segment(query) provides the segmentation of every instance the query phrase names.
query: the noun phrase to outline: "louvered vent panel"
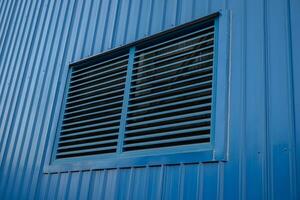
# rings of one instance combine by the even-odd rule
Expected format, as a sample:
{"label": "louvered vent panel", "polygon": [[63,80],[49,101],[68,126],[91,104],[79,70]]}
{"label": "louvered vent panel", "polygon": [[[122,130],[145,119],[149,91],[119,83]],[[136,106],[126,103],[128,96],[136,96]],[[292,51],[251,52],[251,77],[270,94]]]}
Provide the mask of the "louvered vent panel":
{"label": "louvered vent panel", "polygon": [[64,117],[56,155],[57,158],[65,158],[110,153],[116,152],[122,105],[125,85],[128,57],[128,53],[114,57],[113,59],[103,61],[82,67],[73,68],[70,83]]}
{"label": "louvered vent panel", "polygon": [[214,51],[214,20],[201,25],[190,32],[182,34],[175,35],[168,40],[163,40],[141,48],[137,48],[133,70],[125,136],[123,150],[128,151],[157,148],[206,143],[210,142],[211,116],[212,90],[213,61]]}

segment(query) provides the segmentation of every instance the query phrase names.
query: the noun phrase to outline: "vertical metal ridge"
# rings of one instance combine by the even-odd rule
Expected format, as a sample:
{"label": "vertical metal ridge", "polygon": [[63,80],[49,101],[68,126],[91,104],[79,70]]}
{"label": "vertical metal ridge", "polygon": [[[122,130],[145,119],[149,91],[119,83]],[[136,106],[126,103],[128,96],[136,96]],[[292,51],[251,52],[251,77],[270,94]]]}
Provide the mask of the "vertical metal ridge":
{"label": "vertical metal ridge", "polygon": [[[22,42],[26,36],[26,35],[28,28],[27,24],[29,23],[29,20],[26,20],[28,17],[29,19],[32,12],[31,10],[32,4],[28,3],[24,9],[23,7],[24,12],[26,12],[26,17],[23,17],[20,22],[19,30],[12,35],[14,36],[10,39],[12,40],[13,38],[13,44],[14,48],[9,48],[6,64],[8,68],[9,68],[4,76],[5,76],[3,84],[0,90],[6,95],[1,96],[0,101],[1,113],[0,122],[1,120],[2,122],[4,113],[9,113],[11,114],[6,114],[7,118],[11,118],[11,116],[15,114],[10,112],[12,106],[11,101],[8,101],[8,99],[12,98],[13,93],[14,89],[10,89],[16,87],[17,80],[16,80],[19,75],[19,73],[21,69],[21,67],[17,66],[16,65],[18,58],[19,60],[19,54],[23,52],[21,52]],[[13,74],[13,70],[15,70],[18,72],[14,73]],[[7,102],[10,102],[9,106],[7,106]],[[17,51],[15,52],[14,50],[16,47]],[[9,67],[9,66],[13,66],[14,67]],[[8,112],[5,111],[8,109]],[[19,38],[19,34],[21,35]]]}
{"label": "vertical metal ridge", "polygon": [[[33,33],[34,35],[36,22],[35,23],[33,19],[34,17],[37,13],[40,13],[40,9],[35,9],[39,6],[37,1],[34,5],[34,9],[32,9],[37,11],[32,12],[28,15],[29,21],[28,19],[25,23],[25,28],[23,34],[25,38],[25,42],[21,41],[20,40],[20,45],[19,49],[18,54],[20,53],[21,54],[20,58],[16,59],[13,65],[14,66],[16,66],[17,71],[16,76],[12,76],[12,82],[15,78],[16,80],[12,87],[13,87],[11,95],[9,111],[9,113],[13,113],[10,125],[7,124],[4,128],[4,132],[6,132],[7,127],[8,129],[9,137],[5,144],[6,146],[3,153],[3,157],[6,158],[6,155],[11,152],[11,148],[14,154],[14,148],[15,150],[16,140],[16,134],[14,134],[13,129],[15,125],[17,118],[23,114],[19,114],[19,109],[21,94],[22,94],[23,84],[25,80],[25,76],[27,75],[28,66],[26,61],[23,69],[19,63],[20,62],[24,61],[25,57],[27,53],[27,49],[26,47],[30,41],[30,47],[28,50],[28,55],[32,49],[31,40],[32,40],[31,33]],[[34,22],[35,24],[33,27],[34,31],[32,32],[30,29],[32,26]],[[28,22],[30,21],[29,25],[27,27],[27,22]],[[11,89],[10,87],[10,91],[11,93]],[[10,110],[13,109],[13,111]],[[29,9],[30,10],[31,6]],[[6,102],[7,98],[5,101]]]}
{"label": "vertical metal ridge", "polygon": [[79,200],[80,199],[81,189],[83,177],[83,173],[85,172],[81,171],[79,172],[73,172],[75,173],[79,173],[79,179],[77,183],[77,188],[75,193],[76,195],[76,199]]}
{"label": "vertical metal ridge", "polygon": [[60,186],[61,188],[62,178],[62,173],[58,173],[57,175],[58,177],[54,184],[55,184],[55,188],[53,192],[55,193],[52,193],[49,199],[52,197],[53,199],[57,199],[58,194],[59,192]]}
{"label": "vertical metal ridge", "polygon": [[[22,181],[25,174],[24,172],[26,169],[26,164],[25,167],[23,170],[17,168],[17,174],[21,173],[20,177],[16,175],[17,178],[16,183],[16,191],[18,191],[17,194],[19,193],[21,179]],[[28,134],[29,135],[26,135],[23,147],[21,149],[23,150],[20,152],[28,152],[28,148],[30,148],[30,146],[28,143],[29,138],[32,138],[32,135]],[[37,88],[37,86],[38,76],[41,69],[42,68],[38,68],[36,77],[34,81],[33,88],[33,93],[34,95]],[[18,162],[18,166],[24,166],[24,159],[26,160],[28,159],[29,153],[25,153],[26,156],[23,155]],[[22,126],[26,125],[25,126],[24,130],[28,130],[27,129],[29,122],[30,117],[28,116],[32,113],[28,112],[27,113],[27,117],[25,117],[25,123],[22,124]],[[27,99],[29,103],[30,102],[28,109],[28,111],[32,110],[33,102],[33,96],[30,96],[29,95],[30,99]],[[43,30],[45,29],[47,22],[47,18],[49,23],[50,19],[48,13],[45,17],[44,22],[42,29]],[[47,39],[47,37],[49,32],[49,27],[46,32],[46,35],[42,30],[41,32],[41,36],[39,43],[39,45],[41,41],[42,43],[42,39],[44,36],[45,35]],[[52,16],[54,12],[54,8],[55,4],[53,3],[50,16]],[[35,54],[36,54],[34,58],[37,58],[39,54],[39,52],[37,49]],[[44,45],[44,47],[42,51],[42,55],[44,53],[45,47],[47,45]],[[35,66],[36,60],[34,60],[33,66]],[[30,90],[32,86],[31,86],[29,90],[30,93]],[[48,11],[50,9],[47,9],[47,13]]]}
{"label": "vertical metal ridge", "polygon": [[[79,31],[82,27],[81,28],[83,17],[83,15],[87,1],[83,1],[82,10],[81,8],[80,14],[78,28],[76,32],[76,34],[75,38],[76,42],[74,48],[75,49],[79,48],[78,47],[78,40],[80,33],[80,31]],[[76,59],[76,50],[74,50],[71,58],[72,61]]]}
{"label": "vertical metal ridge", "polygon": [[[16,11],[21,13],[20,14],[20,15],[13,15],[8,21],[8,22],[13,24],[12,25],[8,27],[6,31],[2,33],[3,35],[3,44],[0,45],[4,47],[2,48],[0,57],[1,59],[3,54],[3,59],[0,60],[1,71],[0,76],[0,91],[3,92],[5,87],[4,85],[6,84],[7,74],[9,70],[7,63],[10,59],[10,52],[12,51],[10,47],[14,47],[16,44],[16,40],[13,40],[16,36],[20,32],[22,23],[21,23],[23,19],[20,16],[24,14],[25,10],[25,2],[20,2],[16,5],[15,5],[11,8],[12,10],[16,6]],[[0,98],[0,107],[2,110],[1,105],[3,97],[2,95]],[[17,30],[11,34],[12,29]],[[2,123],[1,118],[2,120],[2,116],[1,115],[0,122]]]}
{"label": "vertical metal ridge", "polygon": [[265,80],[264,84],[265,98],[264,96],[265,102],[265,128],[264,143],[265,147],[264,152],[264,161],[265,159],[264,166],[264,172],[265,178],[264,185],[264,190],[263,197],[266,199],[271,199],[271,196],[270,191],[271,193],[270,184],[270,171],[269,167],[270,167],[269,161],[270,157],[269,148],[269,100],[269,90],[268,86],[269,82],[269,57],[268,59],[269,51],[269,41],[268,36],[269,32],[267,23],[268,21],[268,2],[264,0],[263,7],[263,21],[264,27],[263,44],[264,52],[263,50],[264,56],[263,54],[264,62],[264,72]]}
{"label": "vertical metal ridge", "polygon": [[245,89],[247,88],[246,86],[247,82],[246,79],[247,57],[247,25],[245,24],[247,21],[247,16],[246,11],[247,9],[246,4],[246,0],[243,0],[241,8],[242,10],[243,15],[241,17],[242,24],[241,29],[242,27],[241,34],[242,32],[241,39],[242,37],[241,46],[241,79],[241,109],[240,113],[241,119],[240,139],[239,144],[240,149],[239,162],[239,198],[241,199],[245,199],[246,191],[246,166],[245,162],[246,154],[245,156],[246,134],[246,110],[247,96]]}
{"label": "vertical metal ridge", "polygon": [[180,163],[179,166],[179,175],[178,188],[178,192],[179,198],[180,200],[184,200],[184,180],[186,179],[185,174],[186,176],[186,165],[182,163]]}
{"label": "vertical metal ridge", "polygon": [[[28,177],[28,174],[21,174],[23,175],[21,176],[26,175],[25,178],[21,178],[22,183],[25,183],[25,187],[22,188],[19,195],[21,196],[28,190],[30,191],[28,196],[36,195],[31,193],[32,188],[31,186],[36,184],[36,179],[37,178],[33,177],[36,173],[40,173],[40,171],[39,170],[33,171],[33,166],[37,165],[36,164],[37,154],[40,152],[36,149],[39,149],[40,139],[40,131],[36,129],[41,120],[42,120],[42,124],[44,124],[44,117],[40,118],[38,118],[39,114],[40,111],[41,113],[41,96],[45,89],[46,80],[43,77],[43,80],[40,79],[42,82],[40,86],[41,90],[39,97],[33,100],[37,100],[36,105],[38,109],[34,113],[34,125],[31,121],[30,128],[31,132],[37,132],[37,134],[31,134],[28,143],[28,149],[26,153],[24,162],[25,168],[30,175]],[[61,13],[63,2],[58,5],[59,7],[56,11],[54,8],[54,16],[56,16],[56,20],[54,20],[54,27],[50,26],[49,29],[53,28],[51,31],[53,30],[53,34],[57,31],[57,29],[59,22],[59,17]],[[50,66],[49,68],[50,63],[49,63],[51,55],[50,54],[46,60],[47,69],[46,67],[45,72],[45,73],[42,74],[44,75],[48,74]],[[49,51],[51,52],[55,49],[53,49],[55,37],[53,35],[51,41]],[[47,96],[47,102],[49,99],[48,94]],[[43,57],[44,55],[44,50],[42,53]],[[27,165],[31,164],[31,166]],[[36,189],[35,186],[34,189]]]}
{"label": "vertical metal ridge", "polygon": [[119,23],[120,14],[120,10],[121,0],[117,0],[116,3],[115,13],[112,27],[112,33],[110,37],[108,38],[110,38],[108,44],[108,48],[110,49],[114,47],[115,46],[116,32],[117,32],[116,29]]}
{"label": "vertical metal ridge", "polygon": [[137,24],[135,32],[135,36],[134,37],[136,40],[139,39],[139,34],[138,36],[139,32],[139,28],[141,24],[141,21],[142,17],[141,19],[142,5],[142,1],[140,1],[139,6],[138,12],[137,16],[138,14],[137,18],[138,16]]}
{"label": "vertical metal ridge", "polygon": [[[32,85],[36,86],[37,76],[41,73],[39,73],[41,69],[40,68],[37,70],[32,70],[30,77],[31,77],[29,83],[30,84],[32,84],[26,88],[26,93],[25,91],[26,96],[24,100],[24,102],[30,102],[29,107],[26,107],[25,111],[22,111],[23,115],[22,121],[25,121],[18,127],[18,131],[16,132],[22,132],[22,126],[23,128],[25,123],[25,128],[23,129],[27,130],[27,128],[29,116],[30,111],[33,105],[32,101],[33,103],[32,96],[30,96],[30,90]],[[16,166],[18,166],[16,172],[14,179],[18,177],[17,174],[22,170],[19,170],[20,163],[24,156],[22,158],[22,150],[27,150],[28,138],[29,136],[24,134],[23,138],[20,140],[22,141],[18,158]],[[45,22],[46,24],[49,9],[44,8],[45,15],[41,18],[43,19],[40,28],[38,36],[37,35],[38,40],[36,44],[35,49],[37,48],[36,47],[40,46],[42,38],[44,33],[43,31],[45,27]],[[38,56],[38,50],[36,50],[33,55],[29,62],[31,63],[31,60],[34,60],[32,66],[33,67],[35,66],[36,60]],[[27,116],[25,116],[25,113],[27,113]],[[34,87],[35,91],[36,87]],[[33,94],[35,93],[34,91]]]}
{"label": "vertical metal ridge", "polygon": [[[27,74],[30,74],[33,69],[28,66],[29,64],[30,56],[32,52],[35,42],[32,40],[34,35],[36,35],[37,30],[40,24],[40,16],[43,10],[44,9],[40,9],[43,7],[43,3],[39,4],[38,9],[33,9],[38,11],[36,12],[37,16],[33,15],[37,20],[36,21],[32,20],[32,22],[29,27],[33,27],[33,31],[28,33],[30,34],[27,36],[31,38],[26,40],[26,43],[30,41],[28,52],[27,56],[23,55],[22,58],[26,60],[25,62],[25,66],[24,73],[22,76],[19,91],[16,93],[19,93],[18,96],[17,102],[21,102],[16,106],[17,113],[21,113],[19,115],[20,120],[19,121],[14,120],[11,125],[9,133],[16,135],[18,133],[20,133],[20,129],[21,123],[23,119],[25,106],[22,106],[22,105],[26,98],[22,99],[23,95],[27,96],[27,94],[29,86],[25,89],[24,89],[26,82],[28,79],[27,77],[32,77]],[[19,146],[23,144],[24,140],[25,134],[22,134],[22,135],[16,138],[12,138],[13,145],[13,149],[12,150],[8,150],[8,155],[13,155],[8,165],[9,171],[7,176],[9,181],[8,181],[7,185],[8,189],[8,194],[13,188],[15,176],[14,170],[15,170],[14,166],[18,167],[18,165],[14,165],[13,163],[19,161],[21,154],[21,152],[19,152]],[[12,172],[13,177],[11,178],[10,176]],[[25,94],[24,92],[26,90]]]}
{"label": "vertical metal ridge", "polygon": [[[6,30],[6,26],[9,21],[10,20],[6,20],[9,19],[9,15],[11,11],[11,6],[15,3],[17,2],[15,1],[7,1],[9,0],[5,1],[5,4],[1,4],[4,2],[1,3],[0,12],[0,17],[1,21],[0,28],[0,44],[2,44],[2,39],[6,33],[7,32]],[[1,49],[0,52],[0,59],[2,54],[3,49]]]}
{"label": "vertical metal ridge", "polygon": [[87,199],[92,199],[93,191],[94,186],[95,188],[95,181],[96,175],[94,170],[93,170],[89,173],[91,173],[91,175],[89,183],[89,188],[87,192]]}
{"label": "vertical metal ridge", "polygon": [[161,30],[164,30],[166,26],[166,16],[167,4],[167,0],[164,0],[163,3],[163,13],[161,26]]}
{"label": "vertical metal ridge", "polygon": [[211,6],[212,2],[211,4],[212,1],[211,0],[207,0],[206,10],[206,14],[209,14],[211,10],[212,4]]}
{"label": "vertical metal ridge", "polygon": [[68,177],[66,186],[66,190],[64,192],[63,199],[68,199],[70,187],[71,186],[72,174],[74,172],[68,172]]}
{"label": "vertical metal ridge", "polygon": [[[299,81],[298,76],[300,68],[298,67],[300,62],[299,56],[299,47],[300,41],[299,37],[300,29],[297,25],[300,17],[300,13],[297,11],[300,6],[300,2],[296,0],[291,0],[287,3],[289,3],[289,23],[290,39],[291,65],[291,81],[294,81],[290,84],[293,86],[293,106],[292,104],[293,110],[294,126],[295,136],[294,141],[296,149],[295,150],[295,160],[296,174],[295,172],[296,178],[296,185],[295,183],[296,189],[300,187],[300,150],[299,146],[300,142],[300,111],[300,105],[296,103],[299,102],[300,97],[299,88]],[[296,192],[296,199],[300,197],[300,190],[298,189]]]}
{"label": "vertical metal ridge", "polygon": [[50,183],[47,183],[47,188],[44,189],[47,190],[43,193],[45,193],[44,199],[50,199],[52,198],[53,200],[56,193],[57,188],[59,184],[59,179],[60,173],[52,173],[54,174],[49,175],[51,174],[47,175],[49,176],[48,182]]}
{"label": "vertical metal ridge", "polygon": [[[6,8],[4,13],[3,11],[3,17],[2,15],[0,19],[4,22],[0,24],[2,24],[3,25],[1,29],[0,30],[0,46],[4,47],[0,50],[0,58],[2,61],[2,56],[5,50],[8,45],[8,43],[5,44],[5,42],[8,36],[11,30],[13,30],[12,27],[14,26],[9,26],[14,20],[14,16],[17,16],[17,12],[13,12],[13,10],[18,10],[19,8],[20,7],[15,8],[16,4],[19,5],[21,5],[20,1],[6,1],[10,3],[7,9]],[[1,75],[2,73],[2,72],[0,73]],[[17,4],[18,3],[20,4]]]}
{"label": "vertical metal ridge", "polygon": [[217,193],[217,199],[222,200],[224,199],[224,162],[220,162],[218,165],[218,184],[217,188],[218,186]]}
{"label": "vertical metal ridge", "polygon": [[154,10],[153,12],[154,1],[156,0],[150,0],[150,4],[149,15],[147,17],[147,21],[148,25],[147,28],[146,35],[150,35],[151,31],[152,21],[153,14]]}
{"label": "vertical metal ridge", "polygon": [[39,198],[42,199],[47,199],[49,192],[49,185],[51,182],[51,180],[53,176],[49,175],[46,175],[44,179],[45,179],[45,181],[41,182],[45,184],[40,186],[42,186],[40,191],[39,192]]}
{"label": "vertical metal ridge", "polygon": [[293,66],[294,66],[292,57],[293,53],[291,23],[291,19],[290,0],[286,0],[286,27],[287,47],[287,51],[286,51],[288,70],[287,76],[288,82],[288,100],[290,107],[289,105],[290,125],[291,129],[289,132],[289,140],[290,152],[291,156],[289,156],[290,167],[290,181],[292,197],[293,199],[297,199],[297,192],[299,177],[297,177],[297,169],[296,164],[297,160],[296,151],[296,135],[295,114],[295,103],[294,98],[295,100],[294,93],[294,80],[293,73],[294,75]]}
{"label": "vertical metal ridge", "polygon": [[180,0],[176,0],[176,14],[175,25],[179,25],[180,23],[182,8],[182,4],[181,6],[182,1]]}
{"label": "vertical metal ridge", "polygon": [[197,188],[197,193],[196,195],[197,199],[203,199],[203,188],[204,182],[203,169],[204,171],[203,167],[204,168],[202,163],[197,163],[197,186],[198,190]]}
{"label": "vertical metal ridge", "polygon": [[85,45],[87,42],[88,32],[91,21],[92,10],[93,8],[94,0],[91,0],[91,1],[88,14],[86,15],[88,15],[87,20],[87,24],[85,28],[84,35],[83,46],[80,57],[82,58],[84,55],[85,46],[87,45]]}
{"label": "vertical metal ridge", "polygon": [[158,184],[159,189],[158,187],[157,197],[156,195],[157,199],[163,199],[164,192],[164,188],[165,178],[166,165],[162,165],[161,164],[160,169]]}
{"label": "vertical metal ridge", "polygon": [[[30,137],[32,137],[28,140],[30,140],[29,143],[30,143],[28,147],[29,148],[30,148],[26,153],[26,155],[24,157],[25,161],[24,159],[25,165],[25,170],[28,166],[27,167],[28,163],[28,156],[31,154],[29,154],[32,150],[32,146],[31,146],[33,138],[34,138],[33,136],[35,135],[31,134]],[[33,159],[34,155],[33,153],[33,157],[29,158],[32,159]],[[26,184],[26,187],[28,187],[28,184]],[[23,191],[24,193],[24,189],[23,187]],[[26,177],[25,179],[28,177],[24,176]],[[22,181],[24,181],[23,178]],[[36,103],[38,104],[40,103]],[[40,105],[36,105],[38,106]],[[32,162],[31,164],[33,164]],[[23,174],[22,175],[23,177]]]}
{"label": "vertical metal ridge", "polygon": [[[39,169],[35,171],[31,171],[33,178],[30,189],[33,190],[31,194],[35,195],[34,194],[36,190],[36,185],[42,176],[42,171],[45,160],[45,156],[46,152],[51,152],[47,149],[51,147],[48,146],[49,141],[50,133],[56,125],[53,124],[54,113],[58,113],[59,106],[57,106],[57,101],[58,95],[61,80],[63,76],[66,77],[68,69],[64,63],[68,62],[67,61],[67,56],[72,56],[67,54],[72,52],[68,48],[70,45],[70,38],[71,30],[73,27],[75,11],[77,7],[77,2],[78,1],[74,0],[74,2],[67,2],[65,6],[64,11],[69,10],[70,4],[72,4],[71,12],[67,12],[67,15],[63,12],[59,14],[57,19],[59,19],[60,14],[64,14],[63,19],[61,26],[60,35],[58,39],[58,44],[56,53],[55,57],[55,61],[53,65],[53,69],[51,77],[49,84],[54,82],[58,83],[51,88],[49,85],[49,90],[47,96],[47,100],[45,110],[51,110],[50,116],[48,114],[49,120],[49,124],[45,127],[41,127],[38,130],[39,134],[39,138],[37,144],[37,149],[44,149],[40,152],[36,150],[33,163],[39,167]],[[60,57],[58,49],[61,49],[62,41],[65,36],[65,45],[61,52],[62,52],[61,57]],[[43,124],[47,121],[46,117],[46,113],[44,111],[41,124]],[[55,71],[55,66],[60,66],[58,70]],[[52,97],[52,101],[49,105],[49,98]],[[67,21],[69,21],[69,26],[66,27]],[[62,5],[59,9],[61,10]]]}
{"label": "vertical metal ridge", "polygon": [[88,170],[90,171],[84,171],[83,174],[82,182],[81,186],[81,190],[80,194],[78,198],[81,199],[89,199],[91,185],[93,184],[92,177],[93,179],[92,175],[93,176],[92,170]]}
{"label": "vertical metal ridge", "polygon": [[92,46],[91,44],[90,54],[94,54],[95,52],[95,42],[98,28],[100,23],[99,23],[101,7],[104,0],[97,0],[100,1],[97,9],[95,28],[93,32],[92,39]]}
{"label": "vertical metal ridge", "polygon": [[[10,92],[6,92],[5,100],[4,103],[3,108],[5,104],[6,106],[4,113],[2,110],[1,114],[1,118],[2,118],[7,109],[9,110],[7,114],[9,119],[7,120],[9,121],[5,120],[3,122],[5,121],[4,127],[1,126],[4,133],[6,137],[2,140],[0,144],[1,148],[0,157],[4,159],[0,160],[1,173],[2,177],[4,174],[8,179],[9,174],[7,174],[7,169],[9,172],[9,169],[4,167],[4,163],[10,162],[12,158],[7,158],[6,156],[8,149],[14,148],[14,145],[10,143],[15,141],[10,140],[15,138],[13,136],[12,138],[11,130],[7,131],[8,126],[12,127],[12,125],[14,122],[16,114],[15,112],[13,113],[9,111],[13,108],[13,103],[11,102],[7,105],[7,99],[10,95],[13,99],[13,95],[17,96],[18,99],[20,94],[16,95],[14,93],[16,88],[16,85],[11,84],[10,86],[14,88]],[[15,76],[19,76],[20,68],[20,66],[18,70],[15,67],[11,67],[11,72],[14,68],[18,71],[15,75],[14,73]],[[0,191],[2,191],[2,190],[6,183],[5,184],[2,178],[1,182]],[[22,36],[24,36],[24,32],[28,27],[25,26],[22,32]],[[30,12],[29,10],[31,9],[28,9],[27,17],[28,16]],[[18,53],[20,52],[20,48],[18,48]],[[21,43],[20,41],[19,45],[20,47]],[[14,76],[12,75],[11,80]]]}
{"label": "vertical metal ridge", "polygon": [[[140,20],[141,20],[139,16],[140,16],[140,11],[142,2],[141,1],[137,2],[131,1],[128,3],[130,3],[129,8],[127,12],[129,13],[128,18],[126,29],[126,37],[125,44],[127,44],[136,40],[138,35],[138,25]],[[127,31],[130,30],[130,32]]]}
{"label": "vertical metal ridge", "polygon": [[122,43],[125,44],[126,42],[127,37],[128,33],[128,23],[130,15],[130,10],[132,2],[132,0],[128,0],[128,9],[126,15],[126,20],[125,18],[126,23],[125,30],[124,29],[123,39]]}
{"label": "vertical metal ridge", "polygon": [[[2,36],[2,32],[4,32],[4,24],[8,22],[7,21],[5,18],[8,16],[5,13],[10,10],[6,7],[10,7],[8,6],[14,2],[15,1],[9,1],[5,0],[7,1],[1,1],[0,4],[0,18],[2,23],[0,25],[0,42],[3,35]],[[10,3],[10,4],[7,3],[11,2]]]}
{"label": "vertical metal ridge", "polygon": [[111,7],[112,1],[109,1],[108,4],[108,6],[105,19],[104,29],[100,31],[103,31],[103,35],[101,39],[102,40],[101,42],[100,51],[104,51],[105,43],[106,36],[107,32],[108,23],[110,16]]}
{"label": "vertical metal ridge", "polygon": [[132,187],[133,183],[133,178],[134,180],[133,175],[134,177],[133,172],[134,168],[132,167],[131,166],[130,171],[128,183],[129,186],[128,187],[126,196],[126,200],[130,200],[131,198],[130,199],[131,195],[133,186]]}
{"label": "vertical metal ridge", "polygon": [[[8,77],[9,69],[13,69],[8,67],[11,66],[7,63],[12,59],[10,59],[11,55],[10,52],[17,47],[15,47],[16,43],[16,39],[13,39],[16,37],[16,33],[18,35],[21,30],[21,24],[23,24],[19,20],[25,11],[25,1],[23,1],[23,8],[20,13],[21,14],[16,16],[18,20],[14,21],[12,28],[17,30],[12,34],[10,34],[9,41],[7,41],[8,44],[12,44],[9,46],[12,48],[8,48],[4,55],[4,59],[1,59],[0,62],[1,67],[3,70],[0,75],[0,90],[3,95],[0,96],[0,113],[1,111],[0,118],[0,128],[2,127],[4,122],[3,118],[5,118],[3,111],[5,106],[3,100],[4,102],[4,97],[6,97],[7,93],[4,93],[5,85],[10,85],[9,81],[8,83],[7,81]],[[0,155],[2,152],[3,144],[4,140],[8,137],[8,133],[7,132],[3,132],[0,139],[0,147],[1,145]],[[17,10],[17,13],[21,8],[21,4],[20,4]],[[10,105],[6,105],[7,108]]]}
{"label": "vertical metal ridge", "polygon": [[[25,51],[23,43],[17,39],[18,45],[18,49],[17,54],[18,56],[21,52],[21,57],[17,59],[14,59],[14,61],[12,65],[16,67],[14,68],[10,67],[12,73],[13,69],[15,69],[17,73],[11,74],[10,80],[8,80],[12,83],[7,87],[5,89],[7,88],[7,94],[5,97],[4,104],[7,104],[8,100],[10,103],[8,107],[7,105],[2,115],[7,112],[8,119],[4,120],[9,122],[4,125],[4,133],[7,133],[7,137],[5,139],[4,143],[2,143],[1,153],[1,157],[7,159],[6,155],[8,150],[12,148],[13,148],[13,144],[10,142],[14,142],[15,136],[12,132],[11,134],[11,128],[12,128],[18,113],[17,112],[19,104],[16,104],[16,101],[20,98],[20,94],[16,91],[18,87],[19,87],[21,82],[19,81],[18,83],[19,76],[23,76],[21,75],[26,71],[26,67],[22,68],[16,64],[18,59],[19,60],[23,60],[23,58]],[[29,31],[27,26],[26,26],[29,20],[24,21],[24,28],[22,32],[22,39],[23,37],[27,38],[25,39],[26,43],[29,38]],[[26,14],[29,19],[33,14],[34,13],[30,11]],[[1,161],[1,168],[3,168],[2,164],[3,164]],[[29,10],[30,10],[31,6],[30,5]],[[13,56],[10,58],[13,59]],[[8,89],[10,89],[9,93]],[[35,6],[37,5],[36,3]]]}

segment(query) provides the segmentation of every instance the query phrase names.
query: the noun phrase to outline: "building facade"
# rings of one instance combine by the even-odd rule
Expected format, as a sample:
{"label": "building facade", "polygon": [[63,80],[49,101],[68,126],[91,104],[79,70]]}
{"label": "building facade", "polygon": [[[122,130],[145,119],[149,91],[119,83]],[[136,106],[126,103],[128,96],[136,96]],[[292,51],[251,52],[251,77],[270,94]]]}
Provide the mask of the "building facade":
{"label": "building facade", "polygon": [[[300,199],[300,78],[300,1],[296,0],[222,0],[78,0],[62,1],[58,0],[0,0],[0,175],[0,199]],[[226,119],[218,121],[226,127],[226,134],[216,140],[223,141],[222,158],[204,160],[193,157],[190,162],[187,158],[178,159],[174,162],[163,161],[149,162],[142,157],[142,162],[137,165],[131,162],[123,165],[95,164],[93,159],[87,160],[83,159],[81,163],[90,162],[89,167],[77,167],[71,163],[67,168],[54,168],[50,158],[53,150],[61,113],[68,76],[69,64],[131,43],[155,34],[216,13],[220,21],[226,18],[218,34],[220,44],[226,41],[224,49],[218,50],[218,54],[225,57],[218,67],[227,67],[228,99],[223,99],[226,104]],[[98,163],[105,162],[99,158]]]}

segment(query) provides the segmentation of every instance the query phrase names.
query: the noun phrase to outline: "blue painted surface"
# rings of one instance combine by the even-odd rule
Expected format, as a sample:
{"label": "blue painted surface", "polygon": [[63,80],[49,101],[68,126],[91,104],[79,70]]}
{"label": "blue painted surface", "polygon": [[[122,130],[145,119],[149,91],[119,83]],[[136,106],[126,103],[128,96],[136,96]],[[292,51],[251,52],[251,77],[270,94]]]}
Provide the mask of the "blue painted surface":
{"label": "blue painted surface", "polygon": [[[112,0],[72,0],[68,1],[50,0],[29,0],[25,1],[13,0],[0,0],[0,164],[0,199],[157,199],[161,198],[168,199],[300,199],[300,36],[300,2],[296,0],[246,0],[242,1],[228,0]],[[220,10],[231,10],[231,30],[229,83],[230,98],[228,104],[228,162],[223,162],[149,166],[92,170],[45,174],[43,170],[52,151],[51,144],[54,140],[68,72],[68,64],[80,59],[133,41]]]}

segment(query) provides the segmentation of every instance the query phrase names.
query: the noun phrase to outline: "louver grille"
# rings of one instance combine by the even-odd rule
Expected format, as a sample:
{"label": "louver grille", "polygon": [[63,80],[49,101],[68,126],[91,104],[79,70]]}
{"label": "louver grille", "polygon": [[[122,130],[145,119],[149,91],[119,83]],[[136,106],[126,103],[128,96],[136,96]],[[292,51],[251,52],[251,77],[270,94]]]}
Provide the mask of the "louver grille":
{"label": "louver grille", "polygon": [[99,154],[116,152],[123,98],[128,59],[128,54],[116,56],[112,59],[93,64],[85,67],[73,68],[70,83],[64,117],[57,151],[56,158],[64,158]]}
{"label": "louver grille", "polygon": [[212,93],[213,57],[214,51],[214,22],[211,21],[187,34],[177,35],[168,40],[161,41],[142,48],[137,48],[133,69],[133,73],[131,85],[130,98],[127,116],[127,122],[123,150],[127,151],[147,149],[204,143],[210,142],[211,111]]}
{"label": "louver grille", "polygon": [[[56,142],[56,159],[59,159],[107,154],[119,159],[123,152],[126,156],[137,155],[145,150],[149,152],[155,149],[176,152],[185,149],[198,149],[200,144],[211,144],[211,130],[212,124],[211,120],[213,99],[213,74],[215,43],[215,14],[207,18],[192,22],[115,49],[77,62],[70,65],[70,77],[64,105],[64,112],[61,118],[60,134]],[[188,148],[176,148],[184,146]]]}

